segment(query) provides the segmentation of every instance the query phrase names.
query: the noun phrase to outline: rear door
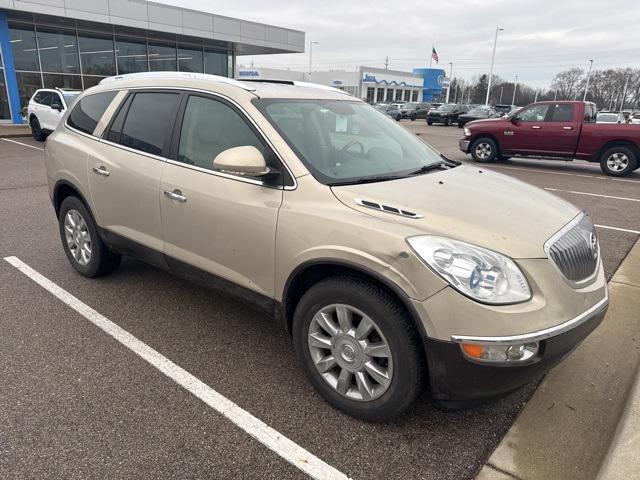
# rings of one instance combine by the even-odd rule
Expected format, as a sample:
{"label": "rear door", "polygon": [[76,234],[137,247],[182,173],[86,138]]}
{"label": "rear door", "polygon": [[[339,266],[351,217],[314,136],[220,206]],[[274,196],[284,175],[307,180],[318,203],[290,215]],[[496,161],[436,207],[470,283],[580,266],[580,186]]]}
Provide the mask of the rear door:
{"label": "rear door", "polygon": [[573,154],[576,150],[580,132],[578,117],[577,104],[573,103],[559,103],[555,104],[551,104],[548,112],[544,126],[544,139],[545,143],[544,147],[548,154],[565,156],[569,154]]}
{"label": "rear door", "polygon": [[162,258],[162,231],[160,213],[160,182],[170,144],[170,138],[182,93],[177,90],[138,90],[130,93],[115,115],[111,124],[103,135],[99,148],[94,151],[88,161],[90,185],[99,225],[105,230],[110,240],[124,253],[131,251],[146,260],[155,263]]}
{"label": "rear door", "polygon": [[[61,97],[59,93],[55,92],[51,92],[49,108],[47,113],[46,128],[50,130],[55,130],[61,119],[64,113],[64,104]],[[60,106],[60,109],[54,108],[54,106]]]}
{"label": "rear door", "polygon": [[548,151],[545,145],[545,120],[551,104],[533,104],[512,117],[511,122],[506,124],[499,141],[502,152],[509,154],[516,154],[516,153],[533,155],[538,154],[544,154]]}
{"label": "rear door", "polygon": [[50,129],[50,108],[52,92],[48,91],[41,91],[34,99],[35,103],[34,108],[34,112],[40,124],[40,127],[44,129]]}

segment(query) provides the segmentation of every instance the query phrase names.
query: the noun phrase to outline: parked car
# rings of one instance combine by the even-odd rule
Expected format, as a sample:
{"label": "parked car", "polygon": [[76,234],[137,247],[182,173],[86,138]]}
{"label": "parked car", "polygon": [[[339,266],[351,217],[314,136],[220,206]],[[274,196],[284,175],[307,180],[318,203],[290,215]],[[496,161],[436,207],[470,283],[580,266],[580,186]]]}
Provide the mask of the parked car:
{"label": "parked car", "polygon": [[399,108],[401,112],[402,116],[402,118],[411,118],[417,110],[419,105],[417,102],[407,102],[400,105]]}
{"label": "parked car", "polygon": [[433,108],[433,104],[425,102],[418,102],[416,109],[411,113],[409,117],[412,122],[418,119],[426,119],[428,115],[429,109]]}
{"label": "parked car", "polygon": [[517,105],[503,104],[498,104],[493,106],[493,109],[501,115],[506,115],[520,108],[521,107],[515,106]]}
{"label": "parked car", "polygon": [[460,114],[466,113],[467,109],[463,105],[453,104],[441,104],[440,106],[429,111],[427,117],[427,124],[431,125],[435,123],[440,123],[448,126],[453,123],[456,123]]}
{"label": "parked car", "polygon": [[[407,130],[384,119],[365,102],[327,87],[244,82],[209,75],[154,72],[113,77],[84,92],[48,140],[45,159],[50,194],[57,217],[62,247],[74,270],[86,277],[105,275],[117,268],[123,255],[132,255],[165,270],[236,295],[272,317],[290,333],[301,365],[312,386],[334,407],[366,420],[386,420],[410,407],[428,380],[434,401],[451,408],[506,394],[536,378],[562,360],[600,323],[608,305],[607,288],[595,229],[589,216],[561,198],[510,177],[447,160]],[[252,355],[249,342],[236,345],[236,355]]]}
{"label": "parked car", "polygon": [[389,116],[398,122],[402,119],[402,115],[401,111],[396,104],[390,104],[376,104],[374,107],[381,112]]}
{"label": "parked car", "polygon": [[619,124],[626,123],[623,113],[611,112],[601,112],[597,114],[596,123],[615,124]]}
{"label": "parked car", "polygon": [[590,102],[566,101],[559,102],[548,101],[531,104],[505,118],[474,121],[465,127],[464,136],[459,143],[460,149],[465,153],[470,153],[476,162],[491,162],[516,155],[521,156],[567,159],[579,159],[600,163],[603,173],[613,176],[626,176],[639,167],[640,149],[640,128],[632,125],[609,125],[596,123],[596,105]]}
{"label": "parked car", "polygon": [[49,133],[55,130],[66,109],[71,105],[81,92],[76,90],[58,89],[39,89],[34,94],[29,101],[27,109],[27,116],[34,140],[44,141]]}
{"label": "parked car", "polygon": [[631,123],[634,124],[640,124],[640,112],[634,112],[631,117]]}
{"label": "parked car", "polygon": [[467,123],[479,119],[494,118],[502,116],[490,107],[475,107],[468,111],[467,113],[459,115],[457,122],[459,128],[463,128]]}

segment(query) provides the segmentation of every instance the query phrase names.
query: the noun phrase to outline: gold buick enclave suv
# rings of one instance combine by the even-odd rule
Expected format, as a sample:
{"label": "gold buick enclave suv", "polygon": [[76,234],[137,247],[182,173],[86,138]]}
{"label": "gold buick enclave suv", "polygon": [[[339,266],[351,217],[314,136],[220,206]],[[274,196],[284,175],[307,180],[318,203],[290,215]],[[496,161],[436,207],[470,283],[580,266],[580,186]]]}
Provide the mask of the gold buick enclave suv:
{"label": "gold buick enclave suv", "polygon": [[596,232],[589,216],[559,197],[509,177],[448,160],[395,122],[363,102],[335,89],[293,82],[241,82],[209,75],[160,72],[110,77],[84,93],[46,142],[46,169],[63,247],[74,269],[89,278],[113,272],[123,255],[131,255],[158,267],[249,300],[275,317],[290,334],[307,379],[330,404],[352,415],[369,420],[385,420],[407,409],[426,383],[436,404],[455,409],[512,391],[535,379],[569,354],[601,321],[609,303]]}

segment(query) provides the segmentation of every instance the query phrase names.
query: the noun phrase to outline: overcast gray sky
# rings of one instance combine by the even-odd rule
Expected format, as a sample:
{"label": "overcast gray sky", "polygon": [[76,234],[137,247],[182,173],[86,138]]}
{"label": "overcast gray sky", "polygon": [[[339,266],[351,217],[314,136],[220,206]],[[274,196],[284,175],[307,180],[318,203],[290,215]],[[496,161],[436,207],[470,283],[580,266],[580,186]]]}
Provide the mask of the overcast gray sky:
{"label": "overcast gray sky", "polygon": [[521,81],[536,87],[547,87],[556,72],[573,67],[588,68],[588,60],[594,58],[594,68],[640,67],[640,0],[404,0],[393,2],[386,0],[353,1],[345,0],[159,0],[164,3],[301,30],[307,34],[307,53],[301,54],[238,57],[238,63],[260,66],[306,70],[309,64],[308,40],[318,41],[320,45],[314,45],[313,58],[314,70],[330,69],[353,70],[359,65],[384,67],[384,57],[389,56],[389,68],[405,70],[428,65],[432,42],[440,56],[440,66],[449,71],[449,62],[453,62],[454,76],[469,78],[488,71],[496,24],[504,27],[498,39],[495,73],[508,80],[518,75]]}

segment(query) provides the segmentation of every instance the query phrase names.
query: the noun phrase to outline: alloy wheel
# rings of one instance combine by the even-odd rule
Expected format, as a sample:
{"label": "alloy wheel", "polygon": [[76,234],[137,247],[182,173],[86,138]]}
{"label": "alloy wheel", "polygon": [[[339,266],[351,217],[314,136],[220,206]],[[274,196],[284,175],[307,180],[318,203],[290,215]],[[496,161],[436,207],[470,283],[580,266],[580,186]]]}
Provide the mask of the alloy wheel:
{"label": "alloy wheel", "polygon": [[475,149],[475,153],[478,158],[483,160],[487,159],[491,156],[492,152],[492,148],[491,145],[485,142],[482,142],[477,145]]}
{"label": "alloy wheel", "polygon": [[625,170],[629,165],[629,160],[628,156],[623,153],[617,152],[610,155],[607,159],[607,166],[611,171],[618,172]]}
{"label": "alloy wheel", "polygon": [[64,220],[64,225],[65,239],[68,247],[75,261],[84,266],[91,261],[92,247],[91,237],[86,222],[80,213],[76,210],[71,209],[67,213]]}
{"label": "alloy wheel", "polygon": [[378,326],[372,318],[354,307],[346,304],[332,304],[321,309],[314,316],[310,324],[308,334],[308,344],[313,362],[317,370],[327,383],[338,393],[352,400],[369,401],[377,399],[387,391],[393,378],[393,358],[389,344]]}

